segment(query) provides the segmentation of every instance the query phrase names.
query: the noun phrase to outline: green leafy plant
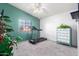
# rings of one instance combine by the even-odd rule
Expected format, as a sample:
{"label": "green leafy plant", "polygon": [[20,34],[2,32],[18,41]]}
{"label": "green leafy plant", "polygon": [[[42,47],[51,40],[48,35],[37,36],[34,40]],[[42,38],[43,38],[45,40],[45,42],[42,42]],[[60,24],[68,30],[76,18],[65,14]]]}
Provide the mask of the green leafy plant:
{"label": "green leafy plant", "polygon": [[12,29],[12,25],[11,27],[8,23],[12,22],[11,21],[9,16],[5,16],[4,14],[4,10],[1,11],[0,22],[0,37],[4,37],[2,38],[0,38],[1,42],[0,43],[0,49],[1,47],[0,51],[0,55],[5,56],[12,55],[12,51],[13,47],[12,48],[13,43],[12,38],[7,34],[10,32],[15,30]]}
{"label": "green leafy plant", "polygon": [[59,28],[70,28],[70,26],[65,24],[61,24],[61,25],[57,27]]}
{"label": "green leafy plant", "polygon": [[4,16],[4,10],[2,10],[0,18],[0,34],[1,34],[13,31],[12,26],[11,26],[8,24],[6,23],[11,22],[10,17],[8,16]]}

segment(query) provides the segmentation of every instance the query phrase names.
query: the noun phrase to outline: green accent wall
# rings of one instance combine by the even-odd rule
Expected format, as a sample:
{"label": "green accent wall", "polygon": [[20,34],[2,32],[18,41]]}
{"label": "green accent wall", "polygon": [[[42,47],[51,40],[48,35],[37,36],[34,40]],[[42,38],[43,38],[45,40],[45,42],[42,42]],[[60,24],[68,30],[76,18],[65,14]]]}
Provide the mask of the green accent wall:
{"label": "green accent wall", "polygon": [[[37,18],[19,9],[7,3],[0,3],[0,12],[3,8],[4,10],[5,15],[9,16],[12,21],[10,24],[13,28],[14,30],[14,32],[11,32],[11,35],[15,37],[20,36],[24,39],[22,40],[29,40],[31,38],[31,34],[30,34],[27,32],[20,32],[18,27],[19,25],[18,24],[18,20],[22,19],[25,20],[30,20],[32,22],[32,26],[34,26],[38,28],[40,28],[40,20]],[[35,36],[36,38],[36,33]],[[40,34],[39,33],[39,35],[40,35]],[[33,34],[33,36],[34,36],[34,35]]]}

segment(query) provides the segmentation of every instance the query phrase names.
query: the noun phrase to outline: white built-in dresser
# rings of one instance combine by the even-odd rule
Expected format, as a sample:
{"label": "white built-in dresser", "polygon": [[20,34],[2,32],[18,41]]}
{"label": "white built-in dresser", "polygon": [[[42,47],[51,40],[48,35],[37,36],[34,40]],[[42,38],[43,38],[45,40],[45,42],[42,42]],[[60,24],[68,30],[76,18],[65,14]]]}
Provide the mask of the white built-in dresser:
{"label": "white built-in dresser", "polygon": [[70,28],[57,28],[57,35],[56,33],[57,39],[58,44],[59,43],[66,44],[71,46],[72,44],[72,29]]}

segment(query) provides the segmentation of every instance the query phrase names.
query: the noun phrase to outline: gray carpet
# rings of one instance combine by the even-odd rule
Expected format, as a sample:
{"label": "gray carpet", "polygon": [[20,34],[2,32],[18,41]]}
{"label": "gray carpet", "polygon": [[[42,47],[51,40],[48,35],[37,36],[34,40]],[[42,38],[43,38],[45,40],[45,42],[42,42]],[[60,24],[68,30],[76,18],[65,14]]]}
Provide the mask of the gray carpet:
{"label": "gray carpet", "polygon": [[48,40],[47,41],[41,42],[35,45],[30,44],[28,41],[23,42],[19,43],[18,42],[18,47],[16,48],[14,48],[14,56],[76,56],[77,54],[77,48],[75,48],[63,45],[59,44],[58,44],[55,42]]}

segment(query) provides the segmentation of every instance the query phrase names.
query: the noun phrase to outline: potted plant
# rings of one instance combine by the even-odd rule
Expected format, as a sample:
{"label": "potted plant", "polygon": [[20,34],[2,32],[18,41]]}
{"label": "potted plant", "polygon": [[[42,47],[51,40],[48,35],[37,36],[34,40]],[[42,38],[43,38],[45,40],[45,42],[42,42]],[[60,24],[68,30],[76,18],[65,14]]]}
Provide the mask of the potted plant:
{"label": "potted plant", "polygon": [[65,24],[61,24],[61,25],[57,27],[59,28],[66,29],[67,28],[71,28],[71,27]]}
{"label": "potted plant", "polygon": [[13,47],[12,48],[13,42],[11,36],[10,37],[8,32],[14,31],[13,30],[12,28],[9,24],[8,26],[9,21],[10,23],[11,21],[9,16],[5,16],[4,14],[4,10],[1,11],[0,22],[0,49],[1,47],[0,51],[0,55],[3,56],[7,56],[12,55],[12,51]]}

